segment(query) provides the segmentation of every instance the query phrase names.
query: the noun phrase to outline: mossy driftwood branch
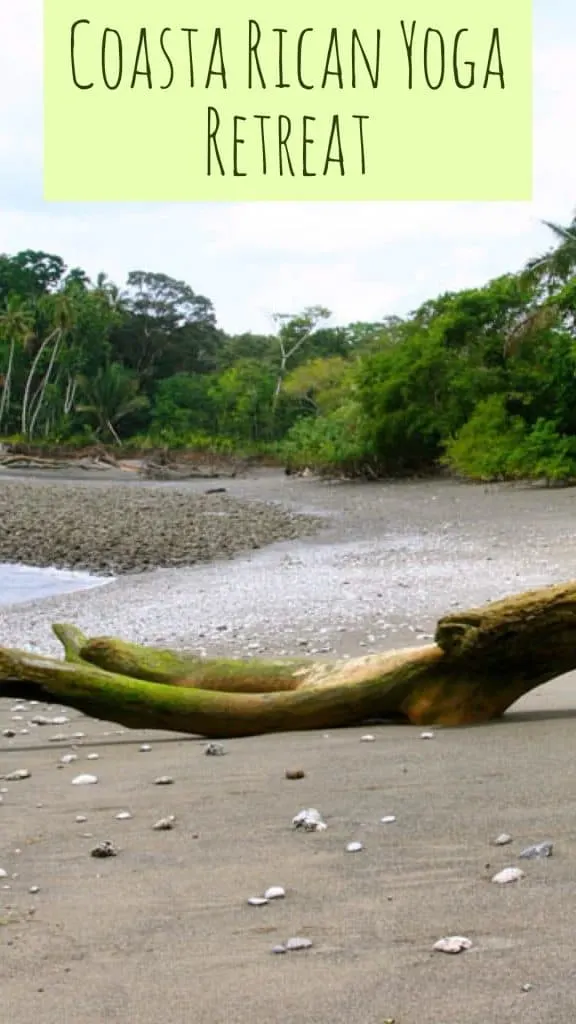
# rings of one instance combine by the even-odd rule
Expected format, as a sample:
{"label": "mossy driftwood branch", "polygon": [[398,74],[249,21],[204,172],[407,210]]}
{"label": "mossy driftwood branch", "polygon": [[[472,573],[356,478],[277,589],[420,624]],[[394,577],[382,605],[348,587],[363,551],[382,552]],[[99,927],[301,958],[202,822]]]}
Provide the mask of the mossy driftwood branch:
{"label": "mossy driftwood branch", "polygon": [[321,661],[288,659],[270,661],[214,659],[133,644],[112,637],[88,639],[73,625],[56,625],[52,628],[64,646],[65,660],[39,656],[15,649],[0,648],[0,696],[34,699],[71,706],[91,716],[135,728],[160,729],[217,738],[353,725],[374,718],[398,720],[417,724],[453,726],[486,722],[498,717],[520,697],[537,686],[576,667],[576,582],[527,592],[473,610],[451,614],[439,620],[433,644],[346,660]]}

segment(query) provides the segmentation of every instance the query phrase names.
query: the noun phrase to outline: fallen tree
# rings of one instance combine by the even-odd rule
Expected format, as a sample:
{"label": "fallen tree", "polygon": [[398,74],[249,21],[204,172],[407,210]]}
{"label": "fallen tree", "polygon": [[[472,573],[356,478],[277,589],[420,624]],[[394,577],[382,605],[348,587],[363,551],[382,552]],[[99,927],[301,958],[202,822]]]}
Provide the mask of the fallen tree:
{"label": "fallen tree", "polygon": [[142,646],[107,637],[88,639],[73,625],[52,626],[64,648],[64,661],[15,649],[0,647],[0,697],[38,700],[66,705],[94,717],[134,728],[171,730],[214,738],[247,736],[261,733],[347,726],[378,718],[428,725],[454,726],[486,722],[501,716],[519,697],[551,679],[576,667],[576,582],[526,592],[476,609],[450,614],[439,620],[433,644],[344,660],[287,659],[267,661],[206,658],[194,654]]}

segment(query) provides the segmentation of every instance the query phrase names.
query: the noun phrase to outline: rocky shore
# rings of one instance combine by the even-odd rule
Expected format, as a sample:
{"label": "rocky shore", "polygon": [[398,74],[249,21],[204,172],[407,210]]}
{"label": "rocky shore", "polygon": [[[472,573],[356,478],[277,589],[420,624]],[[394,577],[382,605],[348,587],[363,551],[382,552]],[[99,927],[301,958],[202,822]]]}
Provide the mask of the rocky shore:
{"label": "rocky shore", "polygon": [[88,483],[2,479],[0,488],[0,562],[83,570],[106,575],[142,572],[154,568],[175,568],[227,558],[277,542],[295,539],[315,532],[322,521],[314,517],[288,512],[274,503],[238,500],[224,492],[194,493],[184,487],[92,481]]}

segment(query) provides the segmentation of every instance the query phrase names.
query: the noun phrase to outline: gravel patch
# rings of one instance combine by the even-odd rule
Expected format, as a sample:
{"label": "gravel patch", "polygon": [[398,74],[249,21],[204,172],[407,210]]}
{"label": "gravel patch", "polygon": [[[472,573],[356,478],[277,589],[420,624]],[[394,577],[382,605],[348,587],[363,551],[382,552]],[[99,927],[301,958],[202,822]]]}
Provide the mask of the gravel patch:
{"label": "gravel patch", "polygon": [[179,488],[128,487],[123,484],[92,485],[3,480],[0,492],[0,561],[47,567],[74,569],[109,575],[183,566],[233,557],[241,552],[258,549],[275,542],[294,539],[314,533],[321,523],[318,518],[286,511],[271,503],[239,500],[224,494],[194,494]]}

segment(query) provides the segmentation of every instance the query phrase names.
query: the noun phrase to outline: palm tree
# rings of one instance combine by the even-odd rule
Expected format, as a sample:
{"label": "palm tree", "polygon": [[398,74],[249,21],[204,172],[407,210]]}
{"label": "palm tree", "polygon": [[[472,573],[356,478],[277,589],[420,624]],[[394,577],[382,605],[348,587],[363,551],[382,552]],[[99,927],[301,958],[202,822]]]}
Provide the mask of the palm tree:
{"label": "palm tree", "polygon": [[110,434],[118,445],[122,443],[115,427],[121,420],[134,413],[148,407],[149,401],[145,395],[139,394],[140,382],[132,372],[119,363],[111,363],[100,368],[94,377],[78,376],[79,389],[85,401],[76,406],[77,411],[88,414],[97,422],[97,433]]}
{"label": "palm tree", "polygon": [[542,222],[554,235],[558,244],[544,255],[529,261],[520,277],[526,284],[536,290],[536,298],[528,314],[510,333],[506,341],[505,354],[509,355],[517,352],[527,338],[537,331],[553,326],[564,308],[563,297],[567,285],[574,279],[576,270],[576,210],[568,227],[549,221]]}
{"label": "palm tree", "polygon": [[551,284],[565,283],[574,276],[576,265],[576,210],[567,228],[554,222],[545,221],[541,222],[553,233],[557,242],[556,246],[543,256],[535,258],[527,264],[526,273],[535,276],[538,281],[546,280]]}
{"label": "palm tree", "polygon": [[[48,313],[52,327],[42,342],[32,362],[26,382],[22,404],[21,421],[21,431],[26,436],[32,436],[45,395],[47,386],[63,339],[74,323],[75,313],[71,296],[62,292],[55,295],[47,296],[44,305]],[[35,374],[42,356],[47,347],[52,342],[52,349],[47,369],[38,386],[33,396],[31,392]]]}
{"label": "palm tree", "polygon": [[31,339],[34,333],[34,319],[33,310],[29,303],[20,297],[16,296],[9,296],[4,309],[0,314],[0,338],[9,342],[8,364],[3,379],[3,386],[0,398],[0,426],[9,410],[14,358],[17,345],[25,346]]}

